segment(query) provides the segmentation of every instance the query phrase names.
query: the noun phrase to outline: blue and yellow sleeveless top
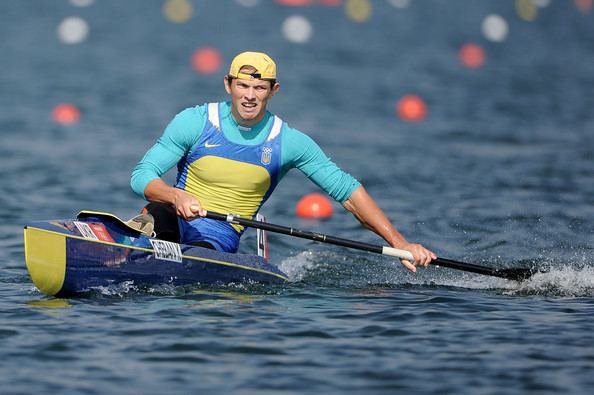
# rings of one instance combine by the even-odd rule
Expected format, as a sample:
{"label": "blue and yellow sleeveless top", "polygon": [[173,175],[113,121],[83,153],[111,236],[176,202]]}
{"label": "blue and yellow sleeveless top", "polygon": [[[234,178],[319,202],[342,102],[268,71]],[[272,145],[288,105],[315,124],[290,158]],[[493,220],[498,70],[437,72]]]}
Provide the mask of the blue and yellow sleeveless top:
{"label": "blue and yellow sleeveless top", "polygon": [[[219,110],[219,103],[209,103],[207,108],[208,120],[193,151],[186,154],[178,163],[178,174],[175,186],[186,191],[196,197],[205,209],[223,213],[233,213],[248,218],[252,218],[268,198],[278,184],[281,168],[281,136],[284,122],[275,115],[268,132],[268,136],[261,144],[251,145],[238,144],[228,140],[222,131]],[[242,232],[243,228],[239,225],[233,225],[236,231]]]}

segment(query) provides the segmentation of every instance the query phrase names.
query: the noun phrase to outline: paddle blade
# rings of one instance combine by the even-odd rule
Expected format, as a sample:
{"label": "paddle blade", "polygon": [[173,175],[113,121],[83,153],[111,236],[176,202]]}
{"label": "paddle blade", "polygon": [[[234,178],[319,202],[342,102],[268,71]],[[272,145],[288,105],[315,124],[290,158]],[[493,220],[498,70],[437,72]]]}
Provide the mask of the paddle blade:
{"label": "paddle blade", "polygon": [[529,279],[533,275],[540,271],[530,268],[508,268],[506,269],[497,269],[493,272],[495,276],[511,280],[518,281],[523,281]]}
{"label": "paddle blade", "polygon": [[517,281],[522,281],[527,279],[537,272],[537,270],[530,268],[509,268],[497,269],[453,260],[442,258],[438,258],[431,263],[436,265],[469,272]]}

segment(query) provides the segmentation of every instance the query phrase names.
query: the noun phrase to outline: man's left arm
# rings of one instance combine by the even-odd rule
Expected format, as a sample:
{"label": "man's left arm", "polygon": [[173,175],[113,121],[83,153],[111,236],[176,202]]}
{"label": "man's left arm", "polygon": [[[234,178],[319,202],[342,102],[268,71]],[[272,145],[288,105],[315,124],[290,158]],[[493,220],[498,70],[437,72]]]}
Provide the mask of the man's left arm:
{"label": "man's left arm", "polygon": [[415,259],[413,263],[406,260],[401,260],[402,264],[410,271],[415,272],[418,265],[426,266],[437,257],[433,252],[427,249],[420,244],[412,243],[408,242],[405,238],[392,224],[363,186],[359,186],[343,204],[343,207],[350,212],[361,222],[363,226],[371,230],[386,240],[392,247],[406,250],[412,253]]}
{"label": "man's left arm", "polygon": [[360,183],[350,175],[339,168],[327,157],[321,149],[311,138],[295,129],[288,128],[285,132],[285,141],[283,155],[286,168],[295,167],[302,171],[305,175],[334,199],[339,202],[349,211],[367,228],[373,231],[383,238],[393,247],[407,250],[413,254],[414,263],[401,259],[402,264],[414,273],[418,265],[427,266],[431,260],[436,258],[435,254],[419,244],[410,243],[393,226],[382,211]]}

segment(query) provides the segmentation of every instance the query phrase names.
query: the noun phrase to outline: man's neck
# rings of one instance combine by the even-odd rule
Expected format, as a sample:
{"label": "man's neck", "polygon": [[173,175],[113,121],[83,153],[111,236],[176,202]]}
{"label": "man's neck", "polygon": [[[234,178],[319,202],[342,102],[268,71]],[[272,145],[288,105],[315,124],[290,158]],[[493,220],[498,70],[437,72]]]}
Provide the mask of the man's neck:
{"label": "man's neck", "polygon": [[245,120],[241,118],[236,109],[232,107],[231,110],[231,115],[233,119],[240,129],[240,130],[243,128],[251,130],[254,126],[260,123],[264,118],[266,114],[266,111],[264,111],[255,118],[250,120]]}

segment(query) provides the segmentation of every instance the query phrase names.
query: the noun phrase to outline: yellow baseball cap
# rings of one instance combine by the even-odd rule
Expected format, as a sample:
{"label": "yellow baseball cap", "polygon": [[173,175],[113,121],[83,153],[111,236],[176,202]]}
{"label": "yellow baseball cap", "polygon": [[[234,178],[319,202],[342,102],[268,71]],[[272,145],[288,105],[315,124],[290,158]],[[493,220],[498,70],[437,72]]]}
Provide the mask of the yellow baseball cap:
{"label": "yellow baseball cap", "polygon": [[[243,52],[236,56],[231,63],[229,74],[231,77],[250,80],[253,79],[276,79],[276,64],[267,54],[259,52]],[[251,66],[257,70],[251,74],[241,73],[240,69],[245,66]]]}

